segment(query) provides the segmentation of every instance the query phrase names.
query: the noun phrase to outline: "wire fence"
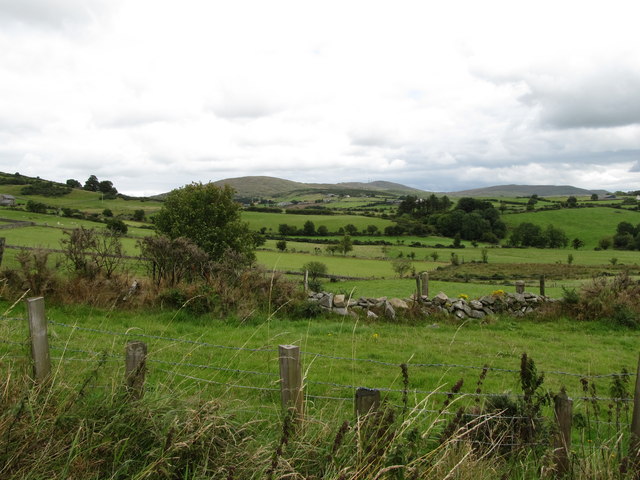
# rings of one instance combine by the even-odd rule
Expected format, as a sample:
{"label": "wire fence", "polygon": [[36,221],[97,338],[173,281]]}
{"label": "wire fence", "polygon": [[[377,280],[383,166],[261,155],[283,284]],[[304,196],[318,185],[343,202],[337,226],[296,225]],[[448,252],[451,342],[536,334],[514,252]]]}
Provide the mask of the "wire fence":
{"label": "wire fence", "polygon": [[[506,375],[508,385],[517,385],[522,370],[486,365],[482,366],[440,362],[426,363],[400,363],[374,359],[341,356],[302,350],[300,353],[308,366],[304,378],[305,398],[309,401],[335,402],[343,408],[354,401],[354,392],[361,388],[372,388],[384,394],[387,406],[415,415],[450,419],[460,416],[461,407],[466,418],[485,418],[487,413],[486,405],[498,399],[509,400],[514,406],[531,400],[532,392],[515,394],[508,389],[503,392],[483,392],[479,380],[474,391],[466,392],[454,387],[454,381],[445,379],[443,372],[454,371],[481,372],[482,380],[490,373]],[[171,336],[146,334],[135,329],[120,331],[79,326],[49,319],[47,323],[54,329],[49,347],[55,354],[50,358],[59,364],[123,364],[123,358],[117,338],[153,341],[153,347],[146,360],[150,373],[161,374],[172,381],[189,382],[207,387],[259,392],[276,398],[281,392],[281,375],[275,370],[278,349],[271,346],[256,347],[227,345]],[[636,374],[625,372],[584,373],[555,370],[545,372],[546,378],[550,376],[580,379],[579,384],[575,385],[573,399],[578,405],[578,414],[594,416],[588,422],[590,440],[602,429],[607,434],[630,425],[629,412],[633,397],[627,392],[616,391],[617,396],[603,396],[596,393],[606,387],[600,385],[596,390],[595,381],[617,381],[619,385],[627,385]],[[374,374],[376,381],[363,377],[362,384],[331,381],[325,377],[332,375],[315,363],[321,360],[330,360],[346,366],[346,371],[357,365],[379,368]],[[25,340],[0,339],[0,343],[7,346],[0,354],[0,362],[27,360],[24,350],[30,346],[26,329],[27,319],[18,317],[0,317],[0,321],[16,324]],[[102,350],[81,349],[75,342],[83,340],[74,338],[73,332],[83,332],[103,340],[109,347]],[[542,421],[547,417],[509,413],[506,409],[499,414],[500,420],[509,422]],[[256,354],[262,356],[260,362],[266,369],[233,367],[231,363],[239,363]],[[189,352],[180,351],[180,360],[176,361],[162,356],[178,349],[181,345],[191,348]],[[208,363],[184,360],[194,352]],[[104,389],[111,386],[99,384],[97,378],[91,388]],[[233,352],[232,357],[214,354],[214,352]],[[433,388],[422,388],[431,382],[436,384]],[[13,346],[23,350],[21,356]]]}

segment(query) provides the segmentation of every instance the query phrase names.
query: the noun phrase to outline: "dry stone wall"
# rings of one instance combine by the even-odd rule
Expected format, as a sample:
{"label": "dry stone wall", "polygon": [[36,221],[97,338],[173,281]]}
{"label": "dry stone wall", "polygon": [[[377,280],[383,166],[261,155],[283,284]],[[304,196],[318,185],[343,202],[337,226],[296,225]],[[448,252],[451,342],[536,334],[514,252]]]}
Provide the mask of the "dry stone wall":
{"label": "dry stone wall", "polygon": [[383,317],[394,320],[399,311],[418,308],[421,314],[427,316],[437,313],[449,314],[460,319],[481,319],[496,314],[506,314],[516,316],[523,316],[533,312],[545,303],[558,301],[548,297],[527,292],[521,293],[505,293],[501,292],[475,299],[469,300],[465,298],[450,298],[442,291],[432,298],[424,296],[418,298],[414,297],[407,299],[380,297],[381,298],[361,297],[357,299],[349,298],[342,294],[335,294],[327,292],[311,292],[308,296],[309,301],[317,304],[324,309],[340,315],[365,315],[369,318]]}

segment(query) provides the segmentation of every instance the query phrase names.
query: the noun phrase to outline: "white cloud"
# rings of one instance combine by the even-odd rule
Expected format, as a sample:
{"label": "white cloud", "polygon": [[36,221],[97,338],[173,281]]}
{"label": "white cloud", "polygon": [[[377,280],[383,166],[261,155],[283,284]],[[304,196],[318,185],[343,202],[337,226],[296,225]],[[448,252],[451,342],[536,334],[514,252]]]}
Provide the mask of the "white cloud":
{"label": "white cloud", "polygon": [[380,178],[438,191],[500,183],[578,183],[589,188],[636,189],[635,163],[640,157],[640,106],[637,94],[640,78],[639,34],[628,2],[612,0],[605,9],[589,2],[454,2],[438,4],[407,0],[391,3],[370,1],[308,3],[293,1],[260,2],[248,0],[233,2],[128,0],[124,2],[57,0],[0,1],[0,169],[62,180],[75,176],[83,181],[91,174],[110,179],[125,193],[158,193],[192,181],[215,180],[231,176],[271,174],[300,181],[331,182]]}

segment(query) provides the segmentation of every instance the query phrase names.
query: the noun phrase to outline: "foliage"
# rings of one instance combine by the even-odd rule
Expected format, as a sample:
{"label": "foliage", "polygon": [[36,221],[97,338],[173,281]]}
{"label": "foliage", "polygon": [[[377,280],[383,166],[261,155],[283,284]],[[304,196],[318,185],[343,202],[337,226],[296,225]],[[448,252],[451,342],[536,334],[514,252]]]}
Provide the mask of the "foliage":
{"label": "foliage", "polygon": [[349,235],[345,235],[339,242],[338,244],[338,248],[340,252],[344,255],[353,250],[353,244]]}
{"label": "foliage", "polygon": [[324,275],[328,272],[328,268],[325,263],[317,261],[312,261],[305,263],[302,267],[303,272],[308,272],[309,278],[309,287],[312,291],[321,292],[322,286],[318,278],[322,275]]}
{"label": "foliage", "polygon": [[88,229],[82,227],[72,230],[64,230],[64,238],[60,242],[67,267],[72,272],[83,277],[92,278],[98,275],[103,275],[109,278],[124,265],[122,244],[119,235],[106,231],[99,232],[94,229]]}
{"label": "foliage", "polygon": [[157,286],[163,285],[171,288],[183,281],[192,281],[198,278],[204,278],[208,269],[209,257],[204,251],[188,239],[181,237],[173,239],[163,235],[145,237],[137,243],[140,248],[142,261],[146,263],[148,274]]}
{"label": "foliage", "polygon": [[276,242],[276,248],[281,252],[282,252],[286,251],[287,247],[287,242],[284,240],[280,240]]}
{"label": "foliage", "polygon": [[158,231],[173,239],[180,237],[188,238],[208,254],[212,260],[217,261],[221,260],[226,252],[231,251],[241,254],[249,261],[254,260],[255,236],[249,230],[247,224],[241,221],[240,216],[241,207],[233,199],[233,190],[227,185],[221,188],[213,184],[192,183],[169,193],[163,206],[155,217],[155,224]]}
{"label": "foliage", "polygon": [[134,212],[132,216],[132,220],[140,222],[144,221],[146,217],[145,212],[143,209],[135,209]]}
{"label": "foliage", "polygon": [[30,212],[37,213],[47,213],[47,205],[43,203],[31,200],[28,200],[26,204],[26,210]]}
{"label": "foliage", "polygon": [[35,181],[27,185],[21,189],[21,195],[39,195],[47,197],[60,197],[68,194],[72,191],[70,187],[64,186],[47,181]]}
{"label": "foliage", "polygon": [[605,320],[617,325],[636,328],[640,327],[640,306],[636,300],[640,294],[640,282],[634,280],[625,272],[611,279],[604,277],[596,277],[589,283],[582,286],[578,293],[574,290],[565,290],[563,305],[563,313],[579,320]]}
{"label": "foliage", "polygon": [[544,230],[538,225],[528,222],[521,222],[512,232],[509,238],[509,245],[516,246],[544,248],[557,248],[566,247],[568,243],[568,239],[563,230],[557,228],[552,225],[548,225]]}
{"label": "foliage", "polygon": [[123,220],[119,219],[111,219],[107,221],[107,229],[115,235],[126,235],[128,231],[128,226]]}
{"label": "foliage", "polygon": [[35,249],[31,250],[21,250],[17,253],[16,257],[19,267],[16,269],[3,271],[4,276],[11,287],[23,291],[28,289],[31,295],[44,295],[54,290],[58,283],[58,279],[56,275],[56,271],[59,265],[56,264],[52,269],[49,265],[49,253],[41,249]]}
{"label": "foliage", "polygon": [[90,175],[90,176],[86,181],[83,188],[85,190],[95,192],[99,191],[99,185],[100,183],[98,179],[95,175]]}
{"label": "foliage", "polygon": [[396,258],[392,260],[392,267],[395,273],[396,272],[402,279],[405,274],[410,270],[412,266],[412,261],[408,258]]}
{"label": "foliage", "polygon": [[66,180],[66,185],[71,188],[82,188],[82,185],[78,180],[74,179],[70,179]]}

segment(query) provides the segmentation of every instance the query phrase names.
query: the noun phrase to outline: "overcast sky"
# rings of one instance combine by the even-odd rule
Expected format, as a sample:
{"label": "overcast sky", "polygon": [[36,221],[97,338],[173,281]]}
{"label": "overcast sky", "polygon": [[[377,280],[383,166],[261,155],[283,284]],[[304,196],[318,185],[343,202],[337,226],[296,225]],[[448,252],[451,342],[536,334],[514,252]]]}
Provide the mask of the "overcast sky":
{"label": "overcast sky", "polygon": [[135,0],[0,0],[0,170],[62,181],[73,177],[83,182],[92,174],[113,181],[120,192],[136,195],[161,193],[188,183],[249,175],[268,175],[305,182],[389,180],[432,191],[450,191],[499,184],[551,184],[615,190],[640,190],[640,5],[635,1],[421,1]]}

